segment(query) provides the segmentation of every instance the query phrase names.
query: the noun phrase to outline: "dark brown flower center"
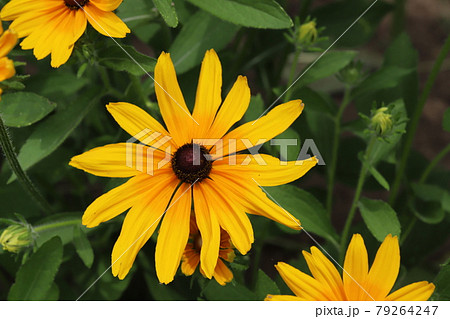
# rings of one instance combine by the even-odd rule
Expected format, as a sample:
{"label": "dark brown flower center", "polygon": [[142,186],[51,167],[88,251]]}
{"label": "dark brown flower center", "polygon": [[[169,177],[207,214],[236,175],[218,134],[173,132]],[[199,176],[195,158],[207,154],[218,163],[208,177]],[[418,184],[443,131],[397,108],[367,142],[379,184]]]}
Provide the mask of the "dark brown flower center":
{"label": "dark brown flower center", "polygon": [[183,182],[192,184],[200,181],[208,177],[212,167],[212,162],[208,159],[209,151],[204,147],[197,144],[190,143],[184,145],[177,150],[173,156],[171,161],[173,170],[176,176]]}
{"label": "dark brown flower center", "polygon": [[66,6],[71,10],[77,10],[81,8],[79,7],[84,7],[89,1],[90,0],[64,0]]}

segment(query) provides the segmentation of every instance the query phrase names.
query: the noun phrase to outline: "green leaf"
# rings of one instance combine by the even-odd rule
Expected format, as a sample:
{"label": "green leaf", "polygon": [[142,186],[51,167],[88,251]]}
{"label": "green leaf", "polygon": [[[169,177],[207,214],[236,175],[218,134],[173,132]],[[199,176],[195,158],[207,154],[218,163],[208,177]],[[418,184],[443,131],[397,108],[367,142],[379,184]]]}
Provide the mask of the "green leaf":
{"label": "green leaf", "polygon": [[190,18],[183,27],[170,48],[171,57],[176,68],[177,74],[183,73],[198,65],[202,60],[206,50],[213,48],[218,51],[225,47],[233,38],[239,27],[221,20],[203,11],[199,11],[190,17]]}
{"label": "green leaf", "polygon": [[433,282],[436,286],[433,297],[434,300],[439,300],[448,301],[450,298],[450,264],[445,264],[447,265],[443,265],[439,273]]}
{"label": "green leaf", "polygon": [[21,266],[16,276],[16,280],[9,291],[8,300],[36,301],[45,299],[50,291],[55,276],[62,261],[63,250],[61,240],[56,237],[50,240],[43,245],[29,258],[25,264]]}
{"label": "green leaf", "polygon": [[256,284],[255,289],[256,296],[258,300],[264,300],[264,298],[268,295],[266,294],[279,295],[280,291],[278,287],[274,281],[269,277],[265,274],[265,272],[260,269],[259,268],[258,272]]}
{"label": "green leaf", "polygon": [[43,300],[48,301],[58,301],[60,293],[60,291],[58,285],[55,283],[54,282],[43,299]]}
{"label": "green leaf", "polygon": [[219,285],[215,280],[210,280],[203,292],[207,300],[214,301],[233,301],[237,300],[244,301],[253,301],[257,300],[256,295],[250,290],[246,287],[234,281],[223,286]]}
{"label": "green leaf", "polygon": [[244,123],[252,121],[254,121],[259,118],[264,111],[264,102],[260,94],[259,94],[255,96],[251,96],[249,106],[246,112],[243,117],[243,121]]}
{"label": "green leaf", "polygon": [[306,67],[304,71],[300,74],[301,78],[299,79],[295,85],[295,87],[302,87],[319,80],[335,74],[349,64],[356,56],[357,52],[355,51],[332,51],[326,53],[316,61]]}
{"label": "green leaf", "polygon": [[445,112],[444,113],[442,124],[445,131],[450,132],[450,108],[447,108]]}
{"label": "green leaf", "polygon": [[445,212],[442,207],[440,203],[435,202],[431,201],[424,201],[416,198],[408,204],[409,208],[416,216],[419,219],[423,222],[429,224],[437,224],[443,221],[445,217]]}
{"label": "green leaf", "polygon": [[247,27],[270,29],[285,29],[293,26],[293,22],[280,5],[275,0],[260,0],[256,1],[252,0],[217,0],[213,1],[207,0],[189,0],[189,1],[202,9],[226,21],[239,25]]}
{"label": "green leaf", "polygon": [[381,200],[374,200],[365,198],[361,198],[358,204],[361,214],[365,223],[370,231],[373,235],[378,241],[382,242],[388,234],[392,234],[392,236],[400,236],[401,230],[400,222],[398,220],[396,212],[391,208],[389,204]]}
{"label": "green leaf", "polygon": [[73,242],[76,249],[77,253],[82,260],[86,267],[91,268],[92,265],[94,260],[94,254],[92,248],[88,239],[84,231],[82,230],[80,226],[74,226],[73,231]]}
{"label": "green leaf", "polygon": [[34,93],[28,92],[18,92],[3,95],[0,104],[0,113],[6,125],[12,127],[22,127],[30,125],[40,120],[56,108],[56,104],[51,102],[47,99]]}
{"label": "green leaf", "polygon": [[136,76],[140,76],[144,75],[153,71],[156,64],[156,59],[145,55],[139,52],[132,46],[125,45],[119,46],[114,44],[98,52],[99,58],[99,63],[104,66],[113,70],[118,71],[126,71]]}
{"label": "green leaf", "polygon": [[417,197],[425,201],[432,201],[441,203],[444,197],[444,193],[447,192],[442,188],[436,185],[427,184],[421,183],[414,183],[411,185],[414,192]]}
{"label": "green leaf", "polygon": [[[271,199],[274,198],[277,203],[284,209],[300,220],[302,227],[308,232],[314,233],[335,243],[338,237],[332,226],[325,209],[321,203],[311,194],[299,188],[292,185],[281,185],[283,186],[271,187],[264,187],[264,189],[269,195],[267,196]],[[289,233],[293,233],[298,232],[278,223],[280,228]]]}
{"label": "green leaf", "polygon": [[178,19],[174,6],[172,6],[172,0],[153,0],[153,3],[160,13],[167,25],[173,28],[175,28],[178,24]]}
{"label": "green leaf", "polygon": [[[78,99],[71,105],[64,109],[58,109],[56,113],[37,125],[32,133],[21,148],[18,155],[18,159],[23,169],[26,170],[53,152],[69,135],[78,125],[93,105],[97,102],[100,97],[97,86],[93,86],[88,92]],[[16,179],[14,173],[7,182],[10,183]]]}
{"label": "green leaf", "polygon": [[369,166],[368,169],[371,174],[380,185],[384,188],[389,191],[390,189],[389,183],[387,181],[378,171],[374,166]]}

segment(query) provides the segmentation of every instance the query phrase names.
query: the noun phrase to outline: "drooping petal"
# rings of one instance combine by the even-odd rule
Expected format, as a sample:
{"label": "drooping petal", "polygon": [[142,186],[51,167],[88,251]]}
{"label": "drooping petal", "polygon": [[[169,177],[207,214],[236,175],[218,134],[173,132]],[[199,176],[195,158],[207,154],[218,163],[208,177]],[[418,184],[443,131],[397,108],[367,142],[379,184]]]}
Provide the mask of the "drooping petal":
{"label": "drooping petal", "polygon": [[152,177],[146,174],[140,174],[134,177],[133,177],[123,184],[113,189],[99,197],[87,207],[81,222],[89,228],[96,227],[101,223],[109,220],[115,217],[131,207],[140,200],[148,195],[147,193]]}
{"label": "drooping petal", "polygon": [[318,281],[310,276],[291,266],[287,264],[282,262],[278,262],[275,266],[283,280],[296,296],[308,301],[324,301],[331,300],[323,292],[324,290],[322,284]]}
{"label": "drooping petal", "polygon": [[185,249],[182,259],[181,269],[182,273],[188,276],[192,275],[197,267],[200,261],[200,254],[193,248],[193,244],[192,243],[188,243]]}
{"label": "drooping petal", "polygon": [[435,285],[426,281],[422,281],[420,282],[412,283],[397,290],[386,297],[386,300],[393,301],[427,301],[433,293],[435,289]]}
{"label": "drooping petal", "polygon": [[166,212],[160,227],[155,254],[155,261],[157,277],[161,283],[169,284],[172,281],[177,270],[189,237],[189,227],[191,211],[191,193],[189,184],[183,183],[177,191],[172,200]]}
{"label": "drooping petal", "polygon": [[[235,194],[235,200],[243,206],[247,213],[259,215],[273,220],[294,229],[301,229],[300,221],[288,212],[268,198],[266,194],[261,189],[253,180],[241,176],[229,174],[225,175],[220,172],[212,172],[210,176],[213,180],[218,182],[222,186],[227,188],[229,192]],[[241,195],[245,193],[245,197]]]}
{"label": "drooping petal", "polygon": [[[157,144],[161,149],[164,149],[164,145],[158,145],[162,143],[167,143],[166,147],[169,145],[174,147],[169,134],[161,124],[149,114],[139,107],[129,103],[120,102],[118,103],[109,103],[106,107],[117,123],[129,134],[135,139],[140,141],[145,144],[150,146],[153,145],[164,138],[161,142]],[[163,141],[167,140],[167,142]]]}
{"label": "drooping petal", "polygon": [[122,2],[124,0],[90,0],[91,3],[101,10],[106,11],[113,11],[117,9]]}
{"label": "drooping petal", "polygon": [[220,226],[216,215],[223,212],[216,212],[217,203],[210,202],[205,191],[205,186],[203,181],[194,185],[193,193],[194,197],[194,208],[196,220],[202,240],[202,244],[200,256],[200,266],[203,273],[207,278],[212,278],[218,260],[220,240]]}
{"label": "drooping petal", "polygon": [[199,125],[194,125],[193,137],[197,139],[204,138],[208,138],[212,137],[207,134],[221,103],[222,71],[220,61],[215,51],[212,49],[206,52],[202,64],[198,84],[194,109],[192,115]]}
{"label": "drooping petal", "polygon": [[162,116],[169,132],[173,138],[176,145],[181,146],[187,143],[191,142],[193,125],[197,125],[191,115],[186,105],[185,101],[178,83],[174,67],[169,53],[162,52],[157,61],[154,72],[155,80],[155,91]]}
{"label": "drooping petal", "polygon": [[131,143],[117,143],[95,148],[88,151],[80,155],[74,156],[68,164],[72,166],[98,176],[111,177],[127,177],[134,176],[140,173],[145,173],[152,176],[157,170],[170,170],[170,158],[163,152],[143,145]]}
{"label": "drooping petal", "polygon": [[343,280],[345,292],[348,300],[352,301],[365,300],[372,300],[365,290],[364,286],[368,273],[368,257],[366,248],[362,236],[359,234],[354,234],[347,249],[344,263]]}
{"label": "drooping petal", "polygon": [[310,270],[314,278],[321,283],[324,288],[324,292],[330,300],[340,301],[345,300],[345,295],[343,287],[343,283],[339,273],[335,267],[328,258],[326,258],[322,252],[316,247],[311,247],[311,254],[303,250],[303,254]]}
{"label": "drooping petal", "polygon": [[318,162],[316,158],[312,158],[300,161],[290,161],[284,162],[272,156],[264,154],[258,154],[254,156],[249,154],[235,154],[214,162],[214,170],[226,173],[230,173],[243,176],[246,175],[251,179],[252,177],[260,186],[276,186],[286,184],[298,179],[308,172],[311,168],[315,166]]}
{"label": "drooping petal", "polygon": [[220,187],[221,183],[217,183],[207,180],[203,189],[205,195],[209,202],[214,203],[217,213],[217,217],[220,225],[229,235],[234,246],[239,250],[242,255],[244,255],[249,251],[254,240],[253,233],[253,229],[249,219],[245,212],[244,207],[233,200],[229,200],[235,196],[224,187]]}
{"label": "drooping petal", "polygon": [[86,13],[87,18],[89,22],[100,34],[111,37],[118,38],[125,38],[126,34],[131,32],[124,22],[114,13],[109,11],[103,11],[98,8],[93,4],[89,3],[83,7],[83,8]]}
{"label": "drooping petal", "polygon": [[15,75],[14,61],[11,60],[6,57],[2,57],[4,58],[0,58],[0,81],[2,81],[10,78]]}
{"label": "drooping petal", "polygon": [[8,30],[2,33],[0,37],[0,58],[1,58],[7,55],[17,43],[17,35],[16,31]]}
{"label": "drooping petal", "polygon": [[[257,120],[243,124],[223,137],[223,142],[217,145],[215,154],[221,154],[225,155],[243,150],[263,143],[282,133],[296,120],[303,110],[304,106],[301,100],[294,100],[278,106]],[[236,143],[235,150],[234,147],[230,147],[230,143]]]}
{"label": "drooping petal", "polygon": [[178,183],[176,178],[171,174],[162,174],[155,177],[149,187],[149,196],[135,204],[130,210],[125,217],[120,235],[114,246],[112,253],[112,274],[122,280],[128,274],[139,251],[151,236],[156,228],[165,211],[171,197]]}
{"label": "drooping petal", "polygon": [[219,110],[215,119],[208,133],[209,138],[219,138],[223,137],[234,124],[242,118],[248,108],[250,100],[250,89],[247,82],[247,78],[243,76],[238,76],[238,77]]}
{"label": "drooping petal", "polygon": [[368,293],[370,295],[376,300],[384,300],[392,288],[397,278],[400,266],[400,253],[397,235],[393,237],[389,234],[380,246],[378,250],[374,261],[370,269],[367,277],[367,281],[365,286]]}
{"label": "drooping petal", "polygon": [[230,270],[224,263],[223,261],[219,259],[216,266],[214,273],[214,277],[217,282],[221,285],[223,286],[227,283],[231,281],[233,278],[233,274]]}

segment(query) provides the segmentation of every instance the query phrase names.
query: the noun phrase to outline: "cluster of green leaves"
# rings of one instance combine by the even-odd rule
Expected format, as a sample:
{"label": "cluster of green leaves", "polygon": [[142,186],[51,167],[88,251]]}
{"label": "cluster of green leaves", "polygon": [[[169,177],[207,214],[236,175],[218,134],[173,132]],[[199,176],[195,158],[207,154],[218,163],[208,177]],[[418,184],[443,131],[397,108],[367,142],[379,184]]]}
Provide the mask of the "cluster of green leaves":
{"label": "cluster of green leaves", "polygon": [[[50,69],[48,58],[37,62],[29,51],[13,50],[11,57],[25,62],[17,66],[19,76],[1,83],[5,91],[0,102],[0,113],[15,147],[18,161],[52,208],[44,211],[24,190],[5,159],[2,163],[0,174],[1,217],[12,218],[18,212],[33,226],[36,240],[26,259],[16,258],[0,248],[0,299],[19,300],[74,300],[80,297],[87,300],[149,299],[160,300],[261,300],[268,294],[292,294],[272,266],[278,261],[285,261],[308,273],[300,251],[314,245],[313,237],[334,257],[344,256],[350,233],[362,233],[371,256],[388,233],[400,236],[403,268],[397,284],[402,286],[418,279],[434,281],[437,287],[433,298],[440,301],[450,298],[450,269],[442,250],[447,237],[450,218],[449,172],[413,151],[402,179],[404,188],[399,197],[388,200],[408,122],[418,103],[418,57],[409,37],[404,33],[392,40],[380,64],[369,64],[359,49],[371,39],[379,23],[393,8],[388,2],[380,1],[326,53],[321,55],[371,3],[371,1],[343,0],[320,6],[303,6],[298,10],[288,1],[262,0],[131,0],[122,2],[116,13],[132,29],[132,35],[115,43],[89,28],[79,41],[69,62],[58,69]],[[239,256],[229,266],[235,275],[233,281],[224,287],[196,272],[191,278],[180,273],[170,285],[160,285],[155,274],[154,261],[155,235],[141,251],[131,272],[123,282],[113,277],[109,269],[112,246],[120,231],[121,216],[88,232],[81,224],[82,211],[98,196],[123,182],[89,175],[67,166],[71,157],[97,146],[124,141],[129,138],[105,111],[104,104],[116,101],[130,102],[143,107],[156,118],[161,118],[154,94],[154,83],[151,77],[157,56],[162,51],[170,51],[188,107],[193,107],[199,67],[205,51],[212,48],[218,51],[224,68],[223,89],[227,93],[238,74],[247,74],[252,92],[251,105],[241,122],[256,120],[289,87],[281,99],[301,98],[306,106],[304,114],[278,138],[297,139],[297,146],[289,146],[288,161],[297,159],[303,141],[313,139],[326,165],[316,167],[298,182],[283,186],[266,188],[267,195],[300,220],[309,237],[261,217],[251,216],[256,238],[253,249],[247,256]],[[295,31],[294,20],[305,21],[307,16],[314,18],[323,36],[317,46],[319,52],[304,52],[295,43]],[[395,122],[388,136],[376,136],[369,123],[373,106],[388,106]],[[353,202],[348,219],[348,205],[332,192],[336,183],[352,189],[348,202]],[[343,121],[343,112],[349,107],[363,116]],[[262,149],[275,156],[280,156],[280,147],[266,143]],[[444,135],[450,131],[450,111],[446,110],[443,121]],[[320,180],[330,181],[327,189]],[[341,229],[346,219],[349,228]],[[352,219],[358,211],[361,217]]]}

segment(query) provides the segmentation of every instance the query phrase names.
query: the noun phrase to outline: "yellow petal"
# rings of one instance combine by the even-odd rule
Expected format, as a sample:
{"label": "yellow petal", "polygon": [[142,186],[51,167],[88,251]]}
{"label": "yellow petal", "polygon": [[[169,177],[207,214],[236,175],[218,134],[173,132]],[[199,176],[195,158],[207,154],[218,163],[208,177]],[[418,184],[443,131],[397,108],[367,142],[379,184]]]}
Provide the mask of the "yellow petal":
{"label": "yellow petal", "polygon": [[203,181],[194,185],[193,194],[194,192],[194,208],[197,225],[201,234],[202,244],[200,256],[200,267],[206,277],[211,279],[213,275],[218,260],[220,240],[220,228],[216,213],[216,203],[210,201],[206,194]]}
{"label": "yellow petal", "polygon": [[397,301],[427,301],[433,293],[435,289],[435,285],[426,281],[423,281],[410,284],[397,290],[386,297],[386,300]]}
{"label": "yellow petal", "polygon": [[229,269],[224,263],[223,261],[219,259],[216,266],[214,273],[214,277],[217,282],[221,285],[223,286],[227,283],[231,281],[233,278],[233,274]]}
{"label": "yellow petal", "polygon": [[156,228],[163,215],[178,182],[176,178],[173,174],[161,175],[155,176],[148,188],[151,195],[135,204],[126,215],[119,237],[114,246],[112,253],[112,274],[122,280],[127,275],[133,264],[138,252],[151,236]]}
{"label": "yellow petal", "polygon": [[170,134],[173,138],[176,145],[181,146],[187,143],[191,142],[193,125],[197,125],[191,115],[186,105],[185,101],[178,83],[174,67],[171,59],[170,54],[162,52],[157,61],[154,72],[155,80],[155,91],[162,116]]}
{"label": "yellow petal", "polygon": [[320,282],[324,288],[324,291],[330,300],[342,301],[346,299],[343,287],[343,283],[339,273],[333,264],[324,255],[317,247],[311,247],[311,254],[303,250],[303,254],[310,270],[314,278]]}
{"label": "yellow petal", "polygon": [[397,235],[393,237],[389,234],[385,239],[378,250],[374,261],[369,271],[366,285],[368,293],[376,300],[384,300],[392,288],[397,278],[400,266],[400,253]]}
{"label": "yellow petal", "polygon": [[[40,1],[26,0],[12,0],[7,3],[2,9],[0,15],[0,19],[6,21],[13,20],[27,13],[41,14],[45,15],[47,13],[52,11],[57,8],[61,8],[65,6],[63,1],[41,0]],[[17,32],[19,31],[15,28],[14,28]]]}
{"label": "yellow petal", "polygon": [[144,198],[148,196],[148,192],[149,186],[152,182],[152,177],[146,174],[140,174],[134,177],[133,177],[123,184],[111,190],[98,198],[88,206],[84,214],[81,222],[89,228],[98,226],[101,223],[109,220],[124,212],[126,210]]}
{"label": "yellow petal", "polygon": [[316,158],[312,158],[300,161],[290,161],[284,162],[272,156],[264,154],[259,154],[255,156],[247,154],[239,154],[237,155],[231,155],[220,160],[214,161],[214,170],[226,173],[230,173],[243,176],[246,175],[251,179],[252,177],[260,186],[276,186],[286,184],[298,179],[308,172],[311,168],[315,166],[318,162]]}
{"label": "yellow petal", "polygon": [[191,276],[195,271],[200,261],[200,256],[197,252],[193,250],[192,245],[193,244],[188,244],[183,255],[183,261],[182,259],[181,269],[182,273],[186,275],[187,276]]}
{"label": "yellow petal", "polygon": [[[161,124],[145,111],[139,107],[129,103],[120,102],[118,103],[110,103],[106,106],[107,109],[119,125],[134,138],[149,146],[153,145],[161,140],[161,142],[157,144],[157,148],[166,149],[164,148],[170,145],[175,147],[170,138],[169,134]],[[164,143],[164,145],[160,145],[158,144]],[[163,141],[167,140],[167,142]]]}
{"label": "yellow petal", "polygon": [[4,57],[5,56],[13,49],[17,42],[17,36],[16,32],[11,30],[6,30],[0,37],[0,58]]}
{"label": "yellow petal", "polygon": [[198,84],[193,115],[193,117],[199,125],[194,125],[193,138],[211,138],[207,133],[213,121],[221,102],[222,72],[220,61],[215,51],[212,49],[206,52],[202,64]]}
{"label": "yellow petal", "polygon": [[238,77],[219,110],[215,119],[208,133],[209,138],[219,138],[223,137],[234,124],[241,119],[247,110],[250,100],[250,89],[247,82],[247,78],[243,76],[238,76]]}
{"label": "yellow petal", "polygon": [[[170,163],[170,158],[168,158],[166,153],[160,151],[143,145],[130,143],[117,143],[95,148],[88,151],[80,155],[74,156],[71,160],[69,164],[70,165],[94,175],[108,177],[127,177],[134,176],[140,173],[145,173],[152,176],[157,170],[171,170]],[[161,163],[167,163],[164,165]]]}
{"label": "yellow petal", "polygon": [[91,3],[101,10],[106,11],[113,11],[117,9],[122,2],[124,0],[90,0]]}
{"label": "yellow petal", "polygon": [[299,297],[288,295],[269,295],[271,294],[267,295],[264,301],[305,301],[305,299]]}
{"label": "yellow petal", "polygon": [[235,201],[241,204],[245,208],[247,213],[259,215],[266,217],[294,229],[301,229],[300,221],[288,212],[268,198],[266,194],[261,189],[253,180],[241,176],[229,174],[225,174],[215,171],[210,174],[211,179],[218,182],[222,186],[227,188],[229,192],[235,194]]}
{"label": "yellow petal", "polygon": [[295,268],[283,262],[280,262],[275,266],[283,280],[296,296],[308,301],[325,301],[330,299],[323,293],[323,286],[317,280]]}
{"label": "yellow petal", "polygon": [[[52,1],[53,7],[48,8],[51,9],[44,14],[42,12],[34,10],[32,11],[24,10],[26,11],[13,19],[15,20],[11,23],[10,28],[17,32],[19,38],[21,38],[30,35],[33,31],[40,30],[46,26],[50,22],[58,17],[65,8],[64,4],[60,2],[56,1]],[[41,5],[41,3],[34,1],[36,4]],[[13,3],[12,1],[7,4]]]}
{"label": "yellow petal", "polygon": [[345,292],[348,300],[352,301],[365,300],[372,300],[369,295],[365,291],[364,286],[368,273],[368,257],[366,248],[362,236],[359,234],[354,234],[348,247],[345,258],[344,265],[343,279]]}
{"label": "yellow petal", "polygon": [[203,189],[205,195],[209,202],[213,203],[217,213],[217,217],[220,225],[229,235],[233,244],[239,251],[243,256],[249,251],[254,240],[253,233],[253,229],[249,219],[243,207],[233,200],[229,200],[234,196],[224,187],[220,187],[220,183],[208,180],[203,183],[205,187]]}
{"label": "yellow petal", "polygon": [[161,283],[167,284],[172,281],[177,270],[189,237],[189,229],[191,210],[191,193],[189,184],[184,183],[179,188],[173,198],[166,212],[160,227],[155,254],[155,261],[157,277]]}
{"label": "yellow petal", "polygon": [[86,13],[87,18],[89,22],[100,34],[111,37],[118,38],[122,38],[126,37],[126,34],[131,32],[129,28],[126,25],[115,13],[107,11],[103,11],[91,4],[86,4],[83,9]]}
{"label": "yellow petal", "polygon": [[[246,123],[240,126],[224,136],[222,145],[218,145],[215,153],[225,155],[247,149],[249,145],[253,146],[261,144],[269,140],[285,131],[298,117],[301,113],[304,106],[301,100],[295,100],[279,105],[258,120]],[[230,139],[232,143],[236,142],[236,147],[231,147],[230,151]],[[245,144],[242,139],[246,140],[250,144]]]}
{"label": "yellow petal", "polygon": [[3,81],[10,78],[15,75],[15,73],[14,62],[6,57],[2,57],[4,58],[0,58],[0,81]]}

